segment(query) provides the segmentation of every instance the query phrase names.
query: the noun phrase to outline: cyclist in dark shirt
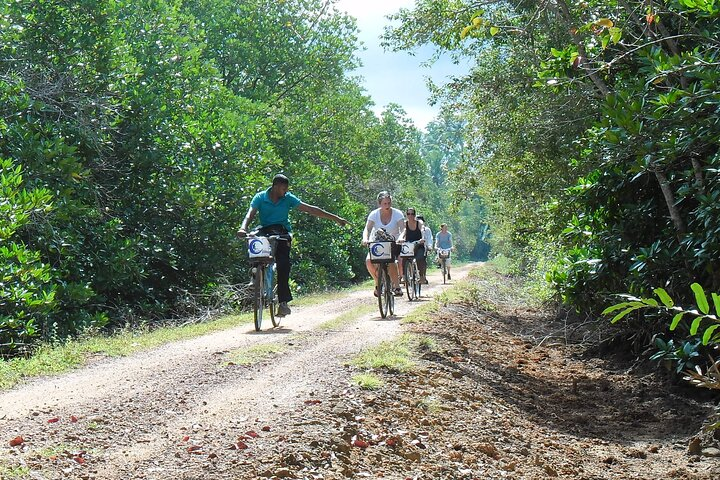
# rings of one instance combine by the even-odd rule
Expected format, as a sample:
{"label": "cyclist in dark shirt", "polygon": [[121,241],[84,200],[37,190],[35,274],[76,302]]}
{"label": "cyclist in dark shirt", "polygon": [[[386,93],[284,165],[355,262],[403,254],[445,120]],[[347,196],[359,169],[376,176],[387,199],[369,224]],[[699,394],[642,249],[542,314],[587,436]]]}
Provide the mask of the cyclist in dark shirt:
{"label": "cyclist in dark shirt", "polygon": [[[399,241],[413,242],[417,242],[414,253],[420,275],[420,283],[427,284],[428,282],[426,278],[427,264],[425,252],[425,241],[423,233],[424,226],[422,221],[416,219],[416,212],[414,208],[407,208],[406,213],[405,229],[400,236]],[[401,271],[403,271],[401,265]]]}

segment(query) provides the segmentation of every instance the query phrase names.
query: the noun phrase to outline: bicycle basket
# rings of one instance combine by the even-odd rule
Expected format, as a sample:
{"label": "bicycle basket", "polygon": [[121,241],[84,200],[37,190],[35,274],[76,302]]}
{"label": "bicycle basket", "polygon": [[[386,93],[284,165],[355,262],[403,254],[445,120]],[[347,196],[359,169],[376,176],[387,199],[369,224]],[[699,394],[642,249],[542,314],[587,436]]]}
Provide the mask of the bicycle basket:
{"label": "bicycle basket", "polygon": [[270,258],[272,255],[272,250],[269,238],[263,237],[253,237],[248,240],[248,254],[249,258],[253,259],[257,259]]}
{"label": "bicycle basket", "polygon": [[400,255],[402,257],[413,257],[415,254],[416,243],[414,242],[406,242],[401,244],[401,248]]}
{"label": "bicycle basket", "polygon": [[370,259],[372,263],[388,263],[393,261],[392,254],[392,242],[373,242],[369,244],[369,249]]}
{"label": "bicycle basket", "polygon": [[441,258],[449,258],[450,256],[450,250],[448,249],[439,249],[438,252],[438,256]]}

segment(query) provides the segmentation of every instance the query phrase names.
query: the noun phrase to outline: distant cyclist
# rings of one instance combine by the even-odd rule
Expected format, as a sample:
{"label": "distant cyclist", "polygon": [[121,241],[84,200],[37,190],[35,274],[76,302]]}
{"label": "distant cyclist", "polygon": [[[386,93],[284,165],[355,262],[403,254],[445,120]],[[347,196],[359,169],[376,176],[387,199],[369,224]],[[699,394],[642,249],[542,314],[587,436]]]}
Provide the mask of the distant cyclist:
{"label": "distant cyclist", "polygon": [[423,228],[423,237],[425,241],[425,251],[426,265],[427,263],[427,259],[429,255],[433,252],[434,248],[433,234],[431,228],[427,224],[423,216],[419,215],[418,214],[417,219],[422,222]]}
{"label": "distant cyclist", "polygon": [[[441,250],[454,250],[452,235],[447,228],[447,224],[443,223],[441,226],[441,231],[436,234],[435,241],[435,247],[437,251]],[[451,280],[450,271],[450,258],[448,257],[445,261],[447,273],[447,278]]]}
{"label": "distant cyclist", "polygon": [[[293,230],[289,220],[289,211],[294,208],[317,217],[330,219],[342,226],[348,224],[347,220],[320,208],[303,202],[289,191],[289,179],[285,175],[277,174],[273,179],[271,187],[255,195],[238,232],[239,237],[247,235],[247,229],[257,213],[259,217],[259,228],[257,234],[262,236],[290,234]],[[291,313],[288,303],[293,298],[289,286],[289,279],[291,266],[290,255],[291,241],[277,243],[275,254],[275,260],[277,271],[278,301],[279,301],[277,316],[285,316]]]}
{"label": "distant cyclist", "polygon": [[[401,210],[392,207],[392,198],[389,192],[383,191],[377,195],[378,208],[374,210],[368,215],[366,225],[363,231],[362,243],[365,247],[372,241],[377,241],[379,236],[385,238],[390,238],[394,241],[398,239],[404,229],[404,217]],[[399,279],[397,266],[394,262],[389,265],[388,271],[390,275],[394,293],[395,296],[402,296],[402,291],[399,285]],[[377,268],[370,260],[369,252],[366,258],[366,267],[369,273],[376,282],[375,296],[378,296],[377,285]],[[400,249],[398,245],[394,244],[392,254],[393,261],[398,257]]]}

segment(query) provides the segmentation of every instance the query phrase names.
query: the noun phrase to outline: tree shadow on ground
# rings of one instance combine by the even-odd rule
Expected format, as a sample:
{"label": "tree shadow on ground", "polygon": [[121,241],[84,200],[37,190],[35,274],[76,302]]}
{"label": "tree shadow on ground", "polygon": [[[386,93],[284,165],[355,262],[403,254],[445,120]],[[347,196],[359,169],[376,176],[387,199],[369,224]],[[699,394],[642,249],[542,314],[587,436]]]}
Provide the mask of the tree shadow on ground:
{"label": "tree shadow on ground", "polygon": [[441,353],[427,352],[424,356],[454,376],[472,380],[479,395],[485,393],[502,398],[509,405],[522,411],[528,420],[566,434],[618,442],[654,441],[687,439],[698,432],[713,407],[712,393],[688,386],[674,385],[655,372],[630,369],[631,364],[618,362],[616,358],[604,359],[584,355],[586,347],[544,342],[547,337],[522,338],[518,333],[531,322],[536,330],[547,319],[527,311],[523,315],[490,313],[465,307],[460,311],[443,311],[446,318],[421,327],[424,334],[436,337],[445,350]]}

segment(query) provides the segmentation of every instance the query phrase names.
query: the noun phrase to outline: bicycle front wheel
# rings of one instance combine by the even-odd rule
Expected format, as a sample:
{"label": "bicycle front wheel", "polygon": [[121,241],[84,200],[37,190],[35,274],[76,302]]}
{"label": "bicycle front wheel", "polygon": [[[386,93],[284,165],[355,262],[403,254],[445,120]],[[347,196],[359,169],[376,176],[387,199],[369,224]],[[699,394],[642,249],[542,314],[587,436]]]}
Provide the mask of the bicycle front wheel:
{"label": "bicycle front wheel", "polygon": [[387,292],[392,293],[390,283],[385,279],[389,279],[386,264],[381,264],[378,270],[377,288],[378,294],[378,305],[381,318],[386,318],[388,313],[388,305],[386,300]]}
{"label": "bicycle front wheel", "polygon": [[386,296],[387,311],[390,316],[394,315],[394,305],[395,297],[389,273],[387,267],[385,270],[385,282],[387,286],[385,298]]}
{"label": "bicycle front wheel", "polygon": [[259,265],[255,267],[254,282],[254,295],[253,299],[254,321],[255,330],[260,331],[261,329],[264,306],[264,287],[264,266]]}
{"label": "bicycle front wheel", "polygon": [[447,279],[447,274],[446,261],[443,257],[441,260],[441,266],[443,278],[443,284],[445,284]]}

